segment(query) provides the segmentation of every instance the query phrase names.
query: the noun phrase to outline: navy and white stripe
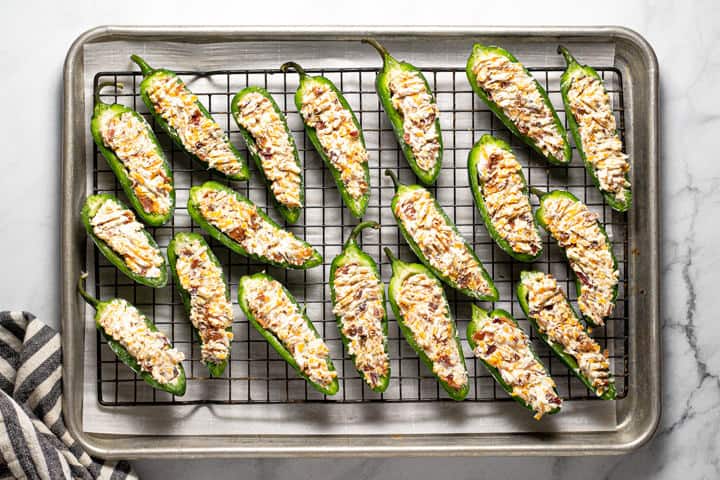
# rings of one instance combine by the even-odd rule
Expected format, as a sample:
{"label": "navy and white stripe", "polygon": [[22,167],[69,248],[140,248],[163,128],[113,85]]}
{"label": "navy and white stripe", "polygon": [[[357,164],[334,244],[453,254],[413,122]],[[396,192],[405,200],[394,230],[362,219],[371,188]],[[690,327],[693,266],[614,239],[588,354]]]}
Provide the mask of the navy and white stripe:
{"label": "navy and white stripe", "polygon": [[63,422],[61,409],[62,401],[61,347],[59,334],[38,320],[31,314],[24,312],[0,312],[0,480],[8,478],[27,479],[138,479],[127,462],[107,462],[89,457],[69,434]]}

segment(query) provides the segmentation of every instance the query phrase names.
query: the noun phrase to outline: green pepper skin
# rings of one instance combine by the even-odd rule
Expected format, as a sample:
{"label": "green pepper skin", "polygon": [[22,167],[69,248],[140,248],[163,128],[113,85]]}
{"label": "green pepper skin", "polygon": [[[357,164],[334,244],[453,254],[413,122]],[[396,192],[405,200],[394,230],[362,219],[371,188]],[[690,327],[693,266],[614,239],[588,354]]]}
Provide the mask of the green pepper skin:
{"label": "green pepper skin", "polygon": [[[95,94],[95,103],[94,112],[90,124],[93,140],[111,168],[122,187],[133,209],[143,222],[151,226],[159,226],[164,224],[173,216],[175,205],[175,192],[172,171],[167,161],[165,153],[150,126],[142,115],[123,105],[103,103],[100,99],[99,93],[102,88],[109,84],[99,84]],[[134,192],[132,182],[128,175],[128,170],[117,156],[114,151],[106,147],[102,138],[101,128],[102,118],[106,115],[117,116],[125,113],[131,114],[145,126],[146,131],[154,145],[156,153],[163,159],[163,170],[173,188],[170,194],[170,208],[168,212],[162,215],[146,211]]]}
{"label": "green pepper skin", "polygon": [[[306,134],[332,175],[343,200],[352,215],[357,218],[361,218],[365,212],[369,201],[370,191],[370,176],[368,163],[364,165],[365,180],[368,186],[367,192],[357,200],[352,198],[345,187],[338,169],[333,165],[318,138],[315,128],[308,126],[303,117]],[[334,92],[345,110],[349,112],[355,125],[359,132],[359,138],[364,148],[366,148],[363,131],[352,108],[338,88],[328,79],[322,76],[311,77],[297,64],[293,62],[287,62],[280,67],[284,73],[292,69],[297,71],[300,77],[299,85],[294,98],[298,113],[302,110],[304,92],[310,89],[316,84],[320,84],[326,86]]]}
{"label": "green pepper skin", "polygon": [[[176,246],[178,242],[196,240],[206,247],[209,259],[220,271],[222,280],[225,285],[225,295],[228,301],[230,301],[230,290],[220,263],[203,237],[197,233],[185,232],[179,232],[172,239],[167,248],[167,253],[170,266],[175,285],[183,303],[187,315],[190,316],[191,308],[191,297],[189,292],[184,289],[179,279],[176,266],[178,255],[176,251]],[[227,365],[228,361],[227,359],[220,363],[205,363],[212,377],[217,377],[221,376]],[[203,343],[198,330],[191,322],[191,326],[197,340],[201,343]],[[232,332],[232,326],[228,326],[225,331]]]}
{"label": "green pepper skin", "polygon": [[[489,312],[473,304],[472,307],[472,319],[468,324],[466,332],[466,337],[471,348],[475,351],[476,345],[473,339],[476,331],[480,329],[482,323],[489,318],[502,317],[508,319],[518,328],[520,328],[518,323],[509,312],[501,309],[496,309]],[[536,411],[520,397],[513,395],[513,388],[505,382],[499,370],[485,361],[485,360],[479,357],[478,358],[506,393],[522,406],[532,412]],[[548,373],[546,368],[529,343],[528,347],[533,356]],[[554,414],[559,412],[561,408],[559,406],[548,412],[548,414]],[[557,390],[554,387],[555,394],[559,397]]]}
{"label": "green pepper skin", "polygon": [[[177,78],[178,82],[183,83],[181,79],[172,71],[167,69],[155,69],[151,67],[140,57],[132,54],[131,59],[139,66],[144,77],[140,85],[140,93],[143,101],[153,116],[157,124],[164,130],[177,146],[189,156],[204,165],[208,166],[208,163],[200,159],[195,155],[188,151],[175,128],[171,126],[156,112],[153,102],[151,101],[147,92],[151,81],[157,76],[165,76]],[[237,162],[241,165],[241,169],[240,173],[232,175],[224,175],[228,178],[234,180],[247,180],[249,177],[249,172],[246,160],[228,138],[224,139],[232,152]],[[214,121],[213,117],[201,102],[197,100],[196,105],[205,117]]]}
{"label": "green pepper skin", "polygon": [[[517,288],[517,297],[521,307],[526,317],[538,334],[541,339],[553,352],[582,382],[588,389],[597,395],[597,391],[587,377],[582,374],[576,361],[571,355],[567,354],[561,345],[551,342],[546,334],[542,333],[538,326],[536,319],[531,315],[528,302],[528,292],[522,281],[533,275],[537,275],[540,272],[527,271],[523,271],[520,276],[521,280]],[[614,382],[610,382],[607,390],[601,395],[597,396],[604,400],[610,400],[615,399],[617,394]],[[568,305],[577,318],[577,314],[568,301]],[[613,375],[610,375],[611,380]]]}
{"label": "green pepper skin", "polygon": [[294,139],[289,128],[284,114],[267,90],[259,87],[252,86],[239,91],[233,98],[231,102],[231,111],[249,150],[250,154],[258,168],[264,181],[268,187],[269,192],[275,207],[283,218],[289,223],[296,223],[299,217],[301,209],[300,207],[289,208],[279,202],[270,188],[271,184],[266,175],[262,165],[262,159],[259,154],[254,138],[247,129],[243,127],[239,120],[240,113],[239,108],[239,104],[246,95],[250,93],[258,93],[270,101],[275,111],[281,120],[293,151],[296,164],[300,170],[300,203],[304,205],[304,179],[302,173],[302,166]]}
{"label": "green pepper skin", "polygon": [[[187,206],[188,212],[191,218],[206,232],[215,239],[237,254],[262,262],[275,266],[288,269],[300,269],[305,270],[321,264],[323,259],[319,252],[313,248],[313,256],[303,264],[298,266],[285,262],[278,262],[265,257],[250,253],[246,250],[237,242],[206,220],[200,212],[197,201],[197,197],[200,191],[206,189],[210,189],[227,192],[235,196],[238,201],[254,207],[259,215],[266,221],[278,229],[283,229],[250,200],[239,193],[224,185],[214,181],[208,181],[201,185],[197,186],[191,188]],[[311,247],[308,243],[303,241],[304,244]]]}
{"label": "green pepper skin", "polygon": [[[102,204],[107,200],[112,200],[124,209],[128,209],[128,207],[118,199],[110,194],[99,194],[88,196],[81,211],[81,219],[88,235],[93,241],[102,254],[125,275],[136,283],[155,288],[161,288],[167,284],[168,274],[168,269],[167,262],[163,256],[163,264],[160,268],[161,274],[158,278],[150,278],[142,276],[130,270],[123,259],[104,241],[95,235],[91,224],[91,220],[95,215]],[[143,232],[147,238],[150,245],[159,250],[157,243],[147,230],[143,229]]]}
{"label": "green pepper skin", "polygon": [[[330,287],[331,299],[333,306],[336,304],[335,277],[337,269],[349,263],[355,263],[366,266],[372,269],[378,281],[382,285],[381,277],[376,262],[358,246],[355,239],[360,232],[366,228],[379,228],[379,224],[375,222],[362,222],[354,228],[341,253],[335,257],[331,265],[329,283]],[[384,314],[382,320],[382,327],[384,338],[384,350],[389,360],[388,337],[388,325],[387,314],[385,308],[386,301],[384,285],[382,286],[382,305]],[[388,371],[381,379],[376,387],[369,386],[374,392],[381,393],[387,389],[390,379],[390,369],[388,365]],[[336,320],[345,349],[348,350],[349,339],[343,333],[343,321],[341,317],[336,315]],[[361,377],[365,379],[363,372],[357,370]],[[351,355],[354,365],[355,363],[355,355]]]}
{"label": "green pepper skin", "polygon": [[549,162],[556,165],[566,165],[570,163],[572,158],[572,150],[567,137],[567,133],[545,90],[534,78],[527,69],[523,65],[523,70],[532,78],[536,86],[546,105],[551,110],[556,125],[564,141],[564,159],[559,159],[552,155],[547,156],[543,153],[534,140],[526,135],[521,134],[516,125],[495,102],[491,100],[483,88],[478,84],[472,69],[475,62],[476,55],[483,54],[489,52],[495,53],[504,57],[515,63],[521,63],[509,51],[497,46],[487,46],[479,44],[474,44],[472,52],[467,61],[466,72],[468,80],[473,90],[488,107],[501,121],[510,131]]}
{"label": "green pepper skin", "polygon": [[[602,190],[594,167],[588,160],[583,148],[582,141],[578,125],[571,109],[568,94],[571,86],[574,79],[581,76],[588,76],[597,79],[603,86],[603,90],[605,90],[603,81],[599,74],[591,67],[587,65],[580,65],[565,47],[559,46],[558,51],[564,58],[567,64],[567,68],[561,77],[560,81],[561,95],[563,102],[570,131],[574,139],[576,147],[584,163],[588,175],[592,178],[593,182],[603,195],[608,204],[613,209],[620,212],[625,212],[630,209],[632,202],[632,192],[630,188],[625,188],[625,195],[622,200],[618,200],[612,192]],[[629,181],[629,174],[624,177]]]}
{"label": "green pepper skin", "polygon": [[[143,371],[135,358],[123,346],[104,330],[99,321],[104,310],[112,301],[100,301],[89,295],[83,285],[84,280],[88,274],[83,274],[78,282],[78,291],[84,300],[94,308],[96,309],[95,320],[96,327],[104,337],[109,347],[122,363],[131,369],[134,373],[138,375],[147,383],[154,388],[167,392],[176,396],[184,396],[186,389],[186,375],[181,362],[178,366],[179,374],[175,382],[163,385],[156,381],[149,372]],[[146,316],[141,314],[148,329],[153,332],[157,332],[158,330],[154,323]]]}
{"label": "green pepper skin", "polygon": [[378,73],[376,79],[376,91],[386,113],[391,122],[397,140],[410,167],[423,185],[429,186],[434,184],[441,170],[443,154],[442,132],[438,115],[434,122],[440,147],[435,159],[435,164],[432,170],[426,171],[420,168],[411,147],[404,139],[403,116],[393,106],[389,83],[391,72],[396,70],[417,73],[424,83],[428,92],[432,98],[432,103],[436,105],[436,100],[426,78],[418,68],[407,62],[399,62],[382,46],[375,39],[363,39],[362,41],[371,45],[378,51],[383,60],[383,67]]}
{"label": "green pepper skin", "polygon": [[391,261],[393,274],[388,287],[388,299],[398,325],[406,340],[443,388],[453,400],[460,401],[466,397],[470,389],[469,381],[462,387],[458,389],[454,388],[434,373],[432,362],[424,351],[417,343],[411,330],[405,323],[398,304],[397,300],[401,286],[408,277],[418,274],[424,274],[434,279],[441,290],[448,314],[447,318],[451,321],[453,332],[462,364],[466,371],[465,359],[455,323],[450,310],[444,290],[440,282],[431,271],[421,264],[403,262],[396,258],[386,246],[385,253]]}
{"label": "green pepper skin", "polygon": [[[471,246],[463,239],[466,248],[478,264],[487,283],[491,292],[489,295],[482,295],[476,292],[466,288],[460,288],[457,283],[431,265],[396,213],[396,207],[398,200],[403,193],[407,191],[418,190],[425,190],[425,188],[419,185],[401,185],[392,171],[386,169],[385,174],[391,177],[395,185],[396,192],[391,203],[391,208],[399,229],[411,249],[422,263],[437,277],[451,287],[470,297],[474,298],[481,301],[497,301],[499,297],[498,292],[491,278],[487,272]],[[462,238],[456,226],[440,206],[435,198],[433,199],[436,208],[445,220],[446,224],[450,226],[459,237]]]}
{"label": "green pepper skin", "polygon": [[[475,144],[469,153],[468,160],[468,171],[471,190],[477,207],[482,217],[487,230],[490,235],[499,247],[514,259],[523,262],[532,262],[539,258],[542,253],[542,246],[535,255],[515,252],[509,242],[500,236],[491,219],[482,194],[477,165],[480,160],[481,147],[487,144],[494,144],[506,151],[512,153],[511,147],[504,141],[496,137],[486,134]],[[525,196],[529,194],[527,182],[521,169],[519,173],[523,183],[522,191]],[[533,225],[539,236],[539,227],[535,224]]]}
{"label": "green pepper skin", "polygon": [[[552,235],[544,218],[544,201],[549,199],[558,198],[567,198],[575,202],[581,201],[571,193],[566,191],[559,190],[555,190],[540,196],[540,206],[535,212],[535,216],[536,222]],[[604,236],[613,261],[613,266],[614,270],[618,270],[617,260],[612,249],[610,240],[603,226],[597,220],[597,225]],[[575,279],[576,291],[581,292],[582,284],[573,269]],[[617,283],[613,289],[611,301],[612,303],[616,302],[618,291]],[[597,326],[589,317],[584,316],[586,323]],[[563,252],[567,258],[566,251],[563,248]]]}
{"label": "green pepper skin", "polygon": [[[260,325],[253,314],[248,305],[245,293],[245,285],[247,281],[258,279],[264,279],[270,281],[276,280],[262,271],[253,275],[241,277],[238,286],[238,302],[240,307],[252,325],[268,342],[289,365],[295,369],[299,376],[305,379],[307,383],[321,393],[328,395],[335,395],[339,389],[339,384],[337,377],[326,387],[312,381],[300,368],[292,355],[275,334],[269,331]],[[314,333],[317,338],[321,337],[314,325],[307,316],[305,309],[298,304],[294,296],[289,292],[285,286],[281,284],[283,290],[285,294],[296,308],[297,313],[301,313],[307,325]],[[329,355],[327,356],[327,364],[330,371],[336,371]]]}

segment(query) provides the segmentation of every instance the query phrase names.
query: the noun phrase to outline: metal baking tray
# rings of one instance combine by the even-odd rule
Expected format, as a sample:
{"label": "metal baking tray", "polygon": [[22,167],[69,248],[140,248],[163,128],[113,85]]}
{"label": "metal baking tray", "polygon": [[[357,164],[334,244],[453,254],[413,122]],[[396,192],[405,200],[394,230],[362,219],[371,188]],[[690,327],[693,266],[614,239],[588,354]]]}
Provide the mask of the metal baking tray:
{"label": "metal baking tray", "polygon": [[[380,27],[357,28],[99,27],[80,36],[69,50],[65,67],[65,120],[64,125],[62,271],[63,284],[64,406],[66,424],[86,449],[98,456],[120,458],[187,456],[356,455],[608,454],[628,452],[645,442],[655,430],[660,414],[660,367],[658,279],[657,152],[657,63],[651,47],[637,33],[618,27],[578,28],[480,28],[430,27],[419,29]],[[118,187],[96,149],[87,140],[85,46],[94,43],[130,39],[143,42],[151,53],[153,41],[193,43],[235,42],[249,54],[258,40],[282,50],[292,60],[302,53],[312,70],[332,78],[350,98],[366,132],[371,157],[378,157],[373,170],[373,200],[366,216],[394,225],[387,209],[392,190],[380,174],[385,167],[395,168],[405,182],[413,181],[374,95],[374,75],[377,56],[356,41],[369,34],[388,42],[424,42],[412,61],[424,70],[438,96],[446,139],[445,168],[435,192],[467,238],[471,239],[501,290],[501,306],[522,317],[511,296],[521,266],[496,251],[484,230],[467,193],[465,162],[468,148],[484,132],[510,137],[472,94],[464,76],[464,60],[474,40],[497,44],[522,41],[541,52],[547,45],[600,42],[614,46],[614,64],[596,66],[609,85],[620,129],[633,159],[634,208],[629,215],[618,215],[605,206],[576,159],[572,168],[548,167],[515,141],[531,184],[543,188],[569,188],[582,197],[610,228],[613,245],[620,262],[622,283],[617,312],[606,328],[596,330],[594,336],[610,350],[621,396],[615,404],[617,423],[611,432],[570,432],[476,433],[378,436],[359,434],[297,436],[293,435],[172,436],[102,435],[85,432],[82,426],[84,330],[82,321],[86,310],[78,301],[74,286],[80,270],[92,266],[95,292],[105,297],[122,295],[155,317],[167,311],[167,321],[159,323],[188,356],[189,387],[208,384],[191,341],[178,331],[189,328],[173,288],[166,295],[149,294],[124,279],[88,245],[77,215],[87,190],[118,193]],[[297,121],[294,130],[308,179],[308,207],[296,230],[321,248],[326,264],[316,275],[269,269],[305,302],[340,367],[341,393],[330,399],[309,391],[268,349],[243,320],[236,319],[233,358],[239,358],[223,379],[212,379],[221,386],[183,399],[157,394],[132,375],[125,375],[97,336],[97,402],[105,408],[153,409],[159,405],[262,404],[270,410],[300,404],[373,404],[376,409],[392,403],[404,403],[410,412],[420,404],[450,402],[395,330],[390,333],[394,385],[382,396],[365,389],[343,353],[325,291],[327,268],[354,222],[342,209],[328,177],[315,159]],[[234,131],[227,107],[234,92],[249,83],[265,85],[288,112],[294,112],[292,97],[296,83],[277,70],[277,64],[266,64],[259,68],[180,72],[188,82],[199,76],[209,81],[197,92],[215,115],[225,120],[233,140]],[[509,400],[470,355],[468,361],[472,390],[466,402],[495,403]],[[93,72],[93,81],[122,80],[129,88],[105,98],[143,109],[137,95],[138,72],[117,69]],[[170,148],[178,194],[212,176]],[[540,351],[564,397],[572,401],[593,399],[563,367],[555,365],[548,351]],[[394,226],[378,235],[367,235],[364,248],[381,260],[381,244],[410,257]],[[534,267],[555,273],[573,296],[571,277],[558,251],[550,249]],[[219,250],[234,288],[240,275],[264,267]],[[558,107],[556,82],[563,68],[556,65],[531,67]],[[264,186],[253,180],[232,185],[261,205],[269,205]],[[190,223],[176,220],[154,232],[164,245],[176,231],[191,228]],[[458,319],[467,319],[470,301],[457,294],[450,295]],[[348,62],[322,68],[323,51]],[[389,266],[384,258],[380,265],[385,281],[389,276]],[[187,215],[179,199],[177,215]]]}

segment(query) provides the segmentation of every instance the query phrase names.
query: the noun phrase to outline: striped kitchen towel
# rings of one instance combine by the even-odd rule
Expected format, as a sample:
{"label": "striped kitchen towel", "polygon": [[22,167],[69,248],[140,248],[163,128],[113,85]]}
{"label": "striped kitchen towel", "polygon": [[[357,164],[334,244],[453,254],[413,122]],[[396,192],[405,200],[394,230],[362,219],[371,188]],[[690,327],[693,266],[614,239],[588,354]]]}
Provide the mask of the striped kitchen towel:
{"label": "striped kitchen towel", "polygon": [[66,429],[62,417],[62,389],[61,344],[59,334],[29,313],[23,312],[0,312],[0,478],[37,479],[138,479],[127,462],[106,462],[92,458],[79,446]]}

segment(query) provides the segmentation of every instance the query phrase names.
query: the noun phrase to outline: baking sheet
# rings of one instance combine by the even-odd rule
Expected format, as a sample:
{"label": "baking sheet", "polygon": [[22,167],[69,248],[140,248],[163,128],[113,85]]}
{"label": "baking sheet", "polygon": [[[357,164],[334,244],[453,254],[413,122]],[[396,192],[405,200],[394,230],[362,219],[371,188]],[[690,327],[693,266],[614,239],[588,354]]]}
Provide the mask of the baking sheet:
{"label": "baking sheet", "polygon": [[[209,406],[156,406],[148,414],[140,415],[131,407],[102,407],[97,402],[96,346],[92,312],[88,310],[86,316],[83,419],[85,431],[100,433],[154,434],[172,435],[245,433],[250,434],[397,434],[555,431],[560,432],[613,430],[617,427],[614,402],[567,402],[562,414],[539,422],[533,421],[527,413],[510,402],[414,404],[411,410],[404,404],[313,404]],[[275,68],[289,58],[281,43],[261,42],[194,44],[190,43],[117,41],[85,45],[84,49],[86,118],[91,116],[92,77],[100,70],[134,70],[129,61],[130,53],[139,53],[152,65],[165,66],[179,70],[203,70],[245,68]],[[293,42],[293,59],[310,68],[348,65],[348,53],[341,48],[328,49],[317,42]],[[529,66],[563,65],[554,44],[503,43]],[[612,43],[572,44],[572,51],[584,61],[598,65],[613,65],[615,48]],[[423,65],[423,42],[432,42],[437,49],[438,40],[388,41],[388,46],[396,56]],[[446,55],[444,65],[464,65],[472,39],[441,40]],[[371,55],[360,57],[353,55],[350,60],[356,66],[378,66],[377,58]],[[92,172],[92,143],[87,133],[88,170]],[[306,238],[313,244],[321,240],[310,235]],[[383,220],[390,218],[389,210]]]}

